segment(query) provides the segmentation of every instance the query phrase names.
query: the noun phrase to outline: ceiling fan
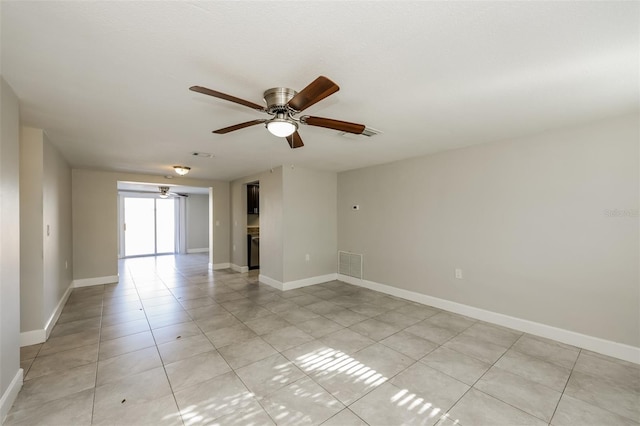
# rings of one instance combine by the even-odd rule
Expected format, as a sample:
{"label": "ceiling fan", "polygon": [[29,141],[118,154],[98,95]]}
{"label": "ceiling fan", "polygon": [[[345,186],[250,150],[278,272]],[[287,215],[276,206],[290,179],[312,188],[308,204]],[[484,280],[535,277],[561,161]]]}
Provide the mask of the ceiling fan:
{"label": "ceiling fan", "polygon": [[186,198],[190,195],[187,194],[171,192],[169,186],[158,186],[159,192],[155,191],[137,190],[132,189],[120,190],[123,193],[128,193],[151,194],[158,194],[160,198],[178,197],[182,197]]}
{"label": "ceiling fan", "polygon": [[295,118],[298,114],[318,102],[338,91],[339,87],[332,81],[324,76],[320,76],[299,92],[288,88],[278,87],[266,90],[263,95],[267,107],[200,86],[191,86],[190,90],[242,105],[270,115],[271,119],[256,119],[216,130],[212,133],[224,134],[255,125],[264,123],[268,130],[276,136],[286,138],[291,148],[298,148],[304,145],[298,131],[299,123],[307,125],[326,128],[354,134],[364,134],[366,125],[325,118],[305,115]]}
{"label": "ceiling fan", "polygon": [[173,192],[170,192],[170,187],[168,186],[159,186],[158,188],[160,192],[159,196],[160,198],[179,197],[188,197],[188,195],[186,194],[177,193]]}

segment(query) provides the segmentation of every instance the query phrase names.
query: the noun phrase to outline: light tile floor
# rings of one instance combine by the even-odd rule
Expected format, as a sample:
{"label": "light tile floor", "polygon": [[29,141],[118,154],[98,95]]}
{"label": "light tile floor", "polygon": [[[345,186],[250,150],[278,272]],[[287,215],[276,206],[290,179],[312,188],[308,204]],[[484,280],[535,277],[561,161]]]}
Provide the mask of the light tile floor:
{"label": "light tile floor", "polygon": [[640,416],[640,366],[336,281],[285,292],[257,283],[257,275],[207,270],[207,256],[191,255],[128,259],[120,263],[120,284],[74,289],[47,343],[21,348],[21,361],[26,381],[6,421],[7,425],[27,424],[82,425],[95,424],[141,425],[200,424],[237,425],[465,425],[636,425]]}

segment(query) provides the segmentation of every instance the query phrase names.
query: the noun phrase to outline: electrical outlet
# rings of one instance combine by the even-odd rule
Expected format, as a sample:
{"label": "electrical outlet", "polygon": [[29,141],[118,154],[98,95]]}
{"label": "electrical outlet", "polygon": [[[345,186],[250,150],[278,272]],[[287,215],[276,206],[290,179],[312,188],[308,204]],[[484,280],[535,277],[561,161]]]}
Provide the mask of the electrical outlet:
{"label": "electrical outlet", "polygon": [[234,243],[233,248],[234,253],[236,250],[236,246]]}
{"label": "electrical outlet", "polygon": [[307,254],[305,255],[305,259],[307,262],[310,261],[310,256],[311,255]]}
{"label": "electrical outlet", "polygon": [[65,270],[68,269],[68,261],[65,261]]}
{"label": "electrical outlet", "polygon": [[463,279],[462,270],[463,269],[457,268],[455,270],[455,278],[458,279]]}
{"label": "electrical outlet", "polygon": [[215,223],[216,226],[220,226],[220,221],[218,220],[216,220]]}

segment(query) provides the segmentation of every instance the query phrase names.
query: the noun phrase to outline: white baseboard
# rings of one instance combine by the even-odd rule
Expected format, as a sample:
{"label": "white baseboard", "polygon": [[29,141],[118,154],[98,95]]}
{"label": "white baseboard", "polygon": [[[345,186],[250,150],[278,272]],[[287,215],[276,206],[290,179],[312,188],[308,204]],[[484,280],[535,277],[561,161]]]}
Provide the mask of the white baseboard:
{"label": "white baseboard", "polygon": [[65,305],[74,287],[73,281],[71,282],[56,307],[54,311],[51,315],[45,326],[45,342],[49,337],[52,330],[60,316]]}
{"label": "white baseboard", "polygon": [[330,274],[302,279],[283,283],[284,290],[290,290],[332,281],[337,279],[337,274],[335,273]]}
{"label": "white baseboard", "polygon": [[92,278],[88,278],[73,280],[72,284],[74,288],[107,284],[116,283],[120,280],[118,275],[111,275],[113,276],[96,277]]}
{"label": "white baseboard", "polygon": [[29,331],[20,333],[20,347],[28,346],[45,342],[47,337],[45,329],[37,329]]}
{"label": "white baseboard", "polygon": [[259,282],[270,286],[275,288],[279,290],[284,290],[283,283],[280,281],[271,278],[265,275],[259,274],[258,278]]}
{"label": "white baseboard", "polygon": [[209,269],[214,270],[227,269],[231,267],[231,264],[227,262],[228,263],[221,263],[215,264],[209,263]]}
{"label": "white baseboard", "polygon": [[0,424],[4,423],[4,422],[9,411],[16,399],[18,394],[22,387],[23,383],[23,369],[19,368],[16,374],[9,385],[7,389],[0,398]]}
{"label": "white baseboard", "polygon": [[235,264],[231,264],[230,266],[232,270],[242,273],[246,273],[249,271],[249,267],[247,266],[240,266]]}
{"label": "white baseboard", "polygon": [[44,329],[38,329],[20,333],[20,347],[28,346],[45,342],[49,338],[50,334],[58,319],[74,287],[73,281],[71,282],[46,323]]}
{"label": "white baseboard", "polygon": [[186,252],[188,254],[198,253],[202,253],[209,252],[209,251],[208,247],[204,248],[199,248],[187,249]]}
{"label": "white baseboard", "polygon": [[387,285],[338,274],[337,279],[347,283],[377,291],[408,300],[438,308],[473,318],[568,344],[634,363],[640,363],[640,348],[595,337],[547,325],[490,311],[470,306]]}
{"label": "white baseboard", "polygon": [[337,279],[337,274],[333,273],[325,275],[307,278],[299,280],[284,282],[284,283],[261,274],[259,276],[259,282],[266,284],[275,288],[283,291],[295,289],[331,281]]}

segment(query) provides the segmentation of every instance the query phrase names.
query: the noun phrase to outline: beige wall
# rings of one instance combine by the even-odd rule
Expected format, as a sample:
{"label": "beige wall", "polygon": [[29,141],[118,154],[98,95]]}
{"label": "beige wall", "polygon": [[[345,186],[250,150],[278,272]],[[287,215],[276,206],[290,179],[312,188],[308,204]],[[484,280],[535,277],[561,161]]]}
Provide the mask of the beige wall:
{"label": "beige wall", "polygon": [[[58,150],[51,144],[46,135],[44,135],[43,192],[43,202],[44,240],[44,287],[43,304],[44,320],[48,322],[72,281],[72,225],[71,174],[70,166]],[[47,225],[50,230],[48,237],[46,233]]]}
{"label": "beige wall", "polygon": [[9,387],[20,370],[19,358],[20,336],[19,332],[20,316],[20,260],[19,187],[19,108],[18,99],[9,85],[0,75],[0,233],[0,400],[7,401],[0,408],[0,422],[5,418],[15,396],[8,393]]}
{"label": "beige wall", "polygon": [[[336,269],[337,239],[337,174],[332,172],[323,172],[295,167],[284,167],[283,191],[284,251],[284,282],[292,281],[335,273]],[[309,261],[305,259],[309,254]]]}
{"label": "beige wall", "polygon": [[21,131],[20,146],[20,198],[21,276],[20,297],[21,315],[20,328],[22,332],[44,329],[72,281],[71,190],[71,171],[69,165],[59,152],[49,141],[41,129],[23,127]]}
{"label": "beige wall", "polygon": [[117,179],[114,173],[74,169],[72,175],[73,276],[73,280],[114,276],[118,274],[117,247]]}
{"label": "beige wall", "polygon": [[[263,173],[260,177],[260,197],[259,201],[260,219],[260,274],[281,282],[283,281],[283,176],[283,167],[278,167],[269,172]],[[246,187],[244,187],[244,210],[246,213]],[[246,250],[246,225],[244,231],[245,245]],[[246,253],[244,256],[244,264],[246,264]]]}
{"label": "beige wall", "polygon": [[[639,225],[639,147],[638,114],[606,120],[577,128],[544,133],[534,137],[477,146],[338,174],[338,229],[340,249],[364,254],[364,279],[633,346],[640,346]],[[454,279],[454,268],[463,269],[463,280]],[[617,209],[628,216],[619,216],[609,213]],[[361,210],[351,211],[352,204],[360,204]]]}
{"label": "beige wall", "polygon": [[[164,184],[167,180],[161,176],[97,171],[93,170],[73,169],[72,174],[73,248],[74,280],[118,275],[117,248],[118,243],[117,206],[117,181]],[[213,188],[213,206],[210,226],[213,231],[213,252],[210,252],[210,262],[214,264],[228,263],[230,258],[229,247],[230,238],[229,183],[220,181],[208,181],[186,178],[181,178],[173,183],[186,186],[205,187]]]}
{"label": "beige wall", "polygon": [[190,195],[186,200],[186,219],[187,249],[195,249],[208,248],[209,244],[209,195]]}
{"label": "beige wall", "polygon": [[43,303],[44,260],[43,243],[44,239],[43,218],[43,165],[44,157],[43,130],[34,128],[22,127],[20,134],[20,265],[21,272],[20,297],[20,326],[21,332],[43,329],[44,320]]}

